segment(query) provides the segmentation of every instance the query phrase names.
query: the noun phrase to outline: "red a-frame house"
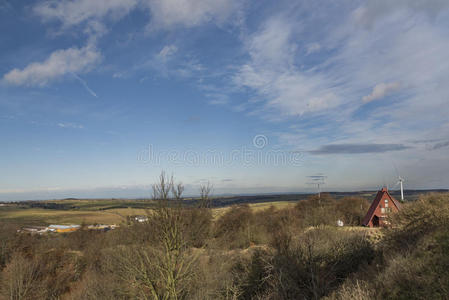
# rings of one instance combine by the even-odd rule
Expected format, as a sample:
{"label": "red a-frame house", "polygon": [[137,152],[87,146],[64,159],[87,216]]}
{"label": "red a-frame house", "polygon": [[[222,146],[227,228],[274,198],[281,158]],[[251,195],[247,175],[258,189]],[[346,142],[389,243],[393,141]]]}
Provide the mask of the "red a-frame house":
{"label": "red a-frame house", "polygon": [[362,223],[363,226],[374,227],[385,226],[389,224],[387,218],[390,213],[396,212],[401,209],[401,204],[395,199],[391,196],[386,188],[382,188],[377,194],[368,211]]}

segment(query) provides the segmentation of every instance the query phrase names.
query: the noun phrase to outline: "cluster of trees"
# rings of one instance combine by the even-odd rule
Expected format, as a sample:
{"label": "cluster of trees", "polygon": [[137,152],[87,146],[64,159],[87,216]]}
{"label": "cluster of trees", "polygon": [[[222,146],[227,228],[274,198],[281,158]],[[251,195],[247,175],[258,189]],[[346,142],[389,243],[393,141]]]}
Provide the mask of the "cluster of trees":
{"label": "cluster of trees", "polygon": [[195,208],[182,206],[183,186],[163,174],[153,189],[154,198],[158,200],[157,208],[148,212],[148,222],[131,222],[106,233],[81,230],[70,234],[40,235],[18,234],[12,226],[3,223],[0,231],[0,299],[304,299],[445,298],[449,293],[449,234],[446,229],[449,222],[449,195],[427,195],[415,203],[409,204],[393,218],[391,228],[373,231],[353,227],[337,228],[334,224],[338,218],[348,224],[359,225],[370,203],[360,198],[348,198],[337,201],[326,195],[301,201],[294,207],[283,209],[272,208],[256,212],[246,205],[230,207],[223,215],[214,218],[211,208],[211,185],[202,187],[201,205]]}

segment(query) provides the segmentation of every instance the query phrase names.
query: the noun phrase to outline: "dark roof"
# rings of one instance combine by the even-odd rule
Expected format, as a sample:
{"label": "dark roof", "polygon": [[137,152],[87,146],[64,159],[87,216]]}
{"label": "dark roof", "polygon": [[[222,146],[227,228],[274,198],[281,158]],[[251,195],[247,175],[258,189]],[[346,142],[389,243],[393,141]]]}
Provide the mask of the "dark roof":
{"label": "dark roof", "polygon": [[374,213],[381,200],[386,193],[387,196],[394,204],[398,209],[399,211],[401,208],[401,204],[393,197],[390,194],[386,188],[382,188],[382,190],[378,191],[378,192],[367,213],[363,220],[362,224],[363,226],[367,226],[373,216]]}

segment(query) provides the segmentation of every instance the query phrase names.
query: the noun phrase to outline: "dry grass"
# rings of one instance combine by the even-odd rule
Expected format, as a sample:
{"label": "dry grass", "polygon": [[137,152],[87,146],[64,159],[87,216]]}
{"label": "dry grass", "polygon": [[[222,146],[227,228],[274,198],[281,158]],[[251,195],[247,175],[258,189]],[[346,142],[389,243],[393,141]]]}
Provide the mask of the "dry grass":
{"label": "dry grass", "polygon": [[[267,209],[273,206],[277,209],[282,209],[295,206],[296,202],[290,201],[278,201],[274,202],[269,202],[257,203],[249,204],[249,205],[253,212],[256,212]],[[222,207],[213,209],[213,217],[215,221],[217,219],[226,213],[231,207],[232,206],[227,206],[229,207]]]}

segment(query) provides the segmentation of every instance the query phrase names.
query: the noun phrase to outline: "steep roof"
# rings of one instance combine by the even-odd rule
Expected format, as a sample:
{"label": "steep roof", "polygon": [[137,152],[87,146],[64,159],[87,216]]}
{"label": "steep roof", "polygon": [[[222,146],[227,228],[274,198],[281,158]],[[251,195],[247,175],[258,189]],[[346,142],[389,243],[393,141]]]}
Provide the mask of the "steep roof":
{"label": "steep roof", "polygon": [[382,190],[378,191],[378,192],[367,213],[362,223],[363,226],[367,226],[372,218],[374,213],[380,202],[384,197],[385,194],[394,204],[398,209],[399,211],[401,208],[401,204],[396,199],[391,196],[386,188],[382,188]]}

